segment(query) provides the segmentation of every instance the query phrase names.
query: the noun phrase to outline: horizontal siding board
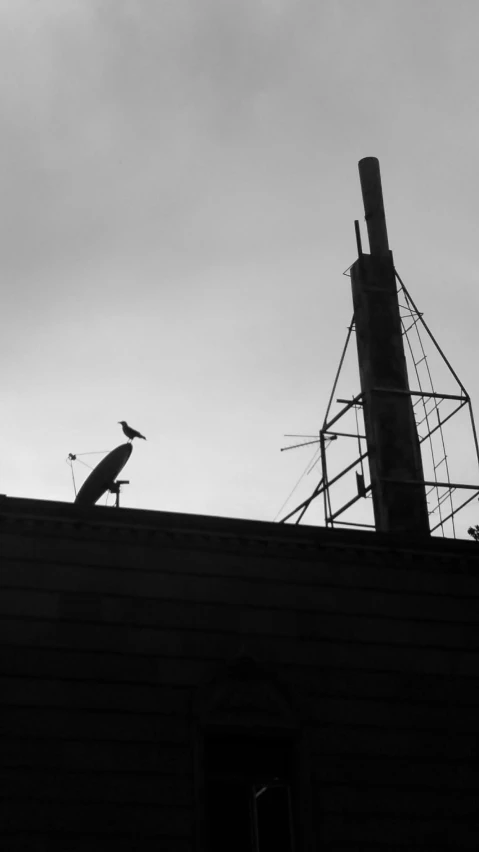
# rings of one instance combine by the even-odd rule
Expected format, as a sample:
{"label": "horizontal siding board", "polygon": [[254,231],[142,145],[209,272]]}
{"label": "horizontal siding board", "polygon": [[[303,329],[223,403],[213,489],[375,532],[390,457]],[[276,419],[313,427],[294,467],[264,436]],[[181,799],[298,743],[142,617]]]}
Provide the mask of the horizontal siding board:
{"label": "horizontal siding board", "polygon": [[417,646],[429,646],[443,648],[479,648],[479,627],[476,623],[468,625],[455,622],[437,622],[420,619],[414,621],[405,613],[398,612],[395,618],[385,618],[378,614],[371,616],[350,613],[346,614],[339,613],[329,614],[305,612],[300,619],[300,636],[309,639],[330,639]]}
{"label": "horizontal siding board", "polygon": [[479,652],[466,652],[466,651],[459,656],[455,669],[458,676],[475,678],[479,678]]}
{"label": "horizontal siding board", "polygon": [[371,701],[352,699],[334,699],[326,698],[315,705],[311,703],[307,717],[308,723],[332,727],[353,728],[359,737],[361,728],[389,729],[396,732],[402,731],[419,732],[442,732],[445,737],[452,731],[460,730],[465,733],[477,733],[477,706],[457,706],[450,703],[437,704],[434,708],[429,704],[411,704],[395,702]]}
{"label": "horizontal siding board", "polygon": [[380,817],[401,815],[424,819],[440,817],[447,813],[450,817],[472,817],[477,814],[478,790],[454,790],[447,787],[442,790],[433,789],[423,790],[419,789],[407,790],[401,787],[396,788],[381,786],[372,787],[345,785],[330,785],[313,788],[318,799],[323,813],[336,812],[349,816],[355,814],[363,815],[370,814]]}
{"label": "horizontal siding board", "polygon": [[356,669],[349,667],[327,667],[317,668],[314,675],[310,669],[298,666],[291,666],[284,669],[291,691],[296,694],[307,690],[312,701],[320,701],[326,695],[349,698],[384,699],[402,704],[428,704],[432,707],[448,702],[455,706],[477,706],[479,702],[479,678],[462,677],[421,672],[396,672],[381,670]]}
{"label": "horizontal siding board", "polygon": [[119,831],[100,834],[88,833],[79,826],[73,832],[47,831],[41,834],[37,832],[27,832],[23,829],[17,832],[2,832],[2,840],[8,852],[104,852],[112,847],[115,852],[167,852],[192,852],[192,840],[188,837],[178,837],[157,833],[146,835],[137,831]]}
{"label": "horizontal siding board", "polygon": [[108,684],[96,682],[61,681],[42,679],[5,678],[1,682],[4,704],[20,706],[53,706],[91,709],[128,710],[138,712],[166,714],[170,713],[186,716],[190,703],[190,689],[168,686]]}
{"label": "horizontal siding board", "polygon": [[393,814],[384,817],[379,814],[347,815],[347,820],[343,814],[317,814],[319,843],[330,844],[332,848],[349,844],[353,841],[358,844],[375,844],[383,849],[391,850],[396,849],[401,851],[418,848],[435,852],[437,844],[441,845],[447,837],[448,848],[456,852],[464,850],[476,850],[479,839],[479,820],[472,818],[466,821],[463,815],[454,820],[450,814],[429,818],[419,815],[416,820],[410,815],[401,817]]}
{"label": "horizontal siding board", "polygon": [[78,742],[87,741],[149,743],[150,747],[189,743],[191,734],[189,721],[183,717],[158,713],[152,714],[122,712],[115,708],[103,712],[88,710],[79,711],[71,707],[56,708],[26,707],[11,707],[3,706],[0,711],[0,717],[3,731],[11,739],[25,740],[27,744],[30,739],[50,740],[54,748],[56,743],[66,738]]}
{"label": "horizontal siding board", "polygon": [[91,831],[105,833],[137,831],[146,834],[170,833],[185,837],[191,834],[192,820],[191,809],[174,807],[162,808],[155,804],[150,806],[122,803],[79,803],[75,805],[62,802],[61,805],[47,802],[23,801],[13,802],[11,800],[0,803],[0,822],[4,832],[11,832],[15,829],[45,831],[73,831],[81,825],[83,831]]}
{"label": "horizontal siding board", "polygon": [[[385,852],[385,849],[389,850],[399,848],[395,845],[389,845],[386,847],[383,841],[377,842],[372,841],[361,842],[357,842],[350,838],[350,842],[346,845],[342,844],[338,846],[336,842],[325,842],[321,844],[321,852]],[[416,852],[421,849],[421,852],[451,852],[451,846],[449,842],[443,838],[443,842],[438,840],[434,840],[431,845],[420,841],[407,843],[407,852]]]}
{"label": "horizontal siding board", "polygon": [[458,706],[447,703],[432,707],[427,704],[402,705],[394,701],[372,701],[340,698],[336,699],[326,697],[310,707],[310,718],[314,718],[317,724],[324,724],[333,727],[349,727],[373,726],[380,728],[399,730],[425,731],[438,730],[449,733],[450,730],[477,731],[477,707]]}
{"label": "horizontal siding board", "polygon": [[44,620],[109,624],[127,626],[132,628],[153,626],[189,630],[214,630],[307,639],[336,638],[354,641],[377,641],[402,644],[461,647],[466,645],[469,650],[479,649],[479,625],[476,620],[470,623],[453,621],[443,622],[428,621],[423,617],[414,621],[407,613],[398,611],[395,616],[383,617],[381,613],[365,614],[341,611],[340,600],[335,614],[323,609],[319,600],[316,612],[306,611],[300,613],[293,609],[272,610],[266,607],[239,606],[232,602],[228,607],[220,603],[215,605],[192,601],[156,600],[89,594],[3,589],[0,599],[0,617],[28,617]]}
{"label": "horizontal siding board", "polygon": [[1,585],[5,587],[20,587],[93,594],[109,594],[212,603],[233,603],[237,605],[303,610],[333,612],[338,611],[388,616],[401,615],[417,619],[445,621],[474,622],[477,616],[478,602],[474,597],[447,596],[430,594],[422,595],[415,591],[407,593],[357,587],[344,587],[315,584],[294,585],[243,576],[239,577],[212,576],[204,574],[194,575],[179,571],[175,573],[161,572],[161,564],[156,571],[145,572],[135,566],[134,570],[66,564],[40,564],[32,562],[6,562],[2,566]]}
{"label": "horizontal siding board", "polygon": [[379,786],[389,789],[404,788],[409,791],[416,790],[453,790],[458,791],[479,790],[479,768],[476,760],[472,758],[468,761],[452,760],[440,760],[433,756],[430,760],[412,759],[400,757],[392,758],[379,758],[372,753],[364,756],[354,757],[337,756],[332,757],[322,756],[316,761],[311,774],[312,781],[319,788],[329,788],[338,785],[349,785],[353,787],[372,788]]}
{"label": "horizontal siding board", "polygon": [[11,769],[7,771],[0,771],[0,789],[4,790],[6,800],[19,800],[66,803],[82,802],[86,803],[117,802],[147,804],[155,804],[161,807],[166,806],[193,807],[193,784],[190,776],[180,773],[167,775],[156,773],[145,774],[140,771],[132,773],[115,771],[93,773],[89,770],[81,773],[72,769],[68,771],[47,771],[43,769]]}
{"label": "horizontal siding board", "polygon": [[167,745],[163,744],[156,746],[150,743],[76,741],[70,740],[61,741],[53,749],[51,741],[15,739],[7,738],[1,740],[2,748],[2,769],[24,769],[30,772],[31,768],[49,770],[68,771],[137,773],[156,772],[162,775],[178,775],[186,778],[192,774],[193,768],[192,748],[183,744]]}
{"label": "horizontal siding board", "polygon": [[431,759],[438,760],[459,760],[470,761],[477,757],[477,736],[475,732],[465,732],[458,729],[450,729],[446,737],[443,730],[422,730],[383,728],[376,726],[372,723],[368,726],[323,726],[311,727],[309,735],[311,744],[311,763],[336,756],[363,757],[367,758],[373,755],[387,759],[400,757],[415,760]]}
{"label": "horizontal siding board", "polygon": [[200,659],[193,660],[136,654],[120,654],[96,649],[84,651],[70,650],[53,646],[26,646],[18,645],[0,646],[0,674],[14,676],[25,676],[80,680],[87,680],[122,683],[161,684],[184,686],[195,686],[213,673],[214,665]]}

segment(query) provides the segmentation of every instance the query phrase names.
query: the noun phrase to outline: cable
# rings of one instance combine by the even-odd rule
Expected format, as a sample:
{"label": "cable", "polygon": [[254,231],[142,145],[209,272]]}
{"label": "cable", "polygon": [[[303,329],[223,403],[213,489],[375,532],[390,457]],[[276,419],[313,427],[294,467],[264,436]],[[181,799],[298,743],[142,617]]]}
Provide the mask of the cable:
{"label": "cable", "polygon": [[76,499],[77,493],[75,479],[72,461],[68,458],[67,457],[66,462],[69,465],[71,469],[73,485],[75,497]]}
{"label": "cable", "polygon": [[278,516],[280,515],[294,493],[298,487],[302,480],[307,474],[310,467],[313,463],[316,457],[320,452],[320,447],[315,452],[303,471],[295,485],[278,511],[273,520],[273,522],[277,520]]}
{"label": "cable", "polygon": [[77,461],[87,467],[88,469],[93,470],[94,468],[89,465],[81,460],[77,458]]}
{"label": "cable", "polygon": [[[427,357],[419,330],[418,324],[420,320],[425,325],[422,315],[412,301],[401,279],[397,276],[401,284],[402,290],[406,300],[407,309],[410,317],[417,316],[407,329],[401,316],[401,324],[414,367],[420,393],[424,392],[418,368],[419,364],[424,363],[431,392],[436,393]],[[421,396],[424,413],[424,417],[419,424],[426,422],[427,434],[424,438],[428,440],[433,468],[433,480],[438,483],[437,468],[444,462],[446,474],[446,481],[450,486],[450,476],[441,418],[438,410],[441,400],[434,402],[432,409],[428,411],[426,398]],[[449,486],[447,497],[441,497],[437,484],[431,490],[435,490],[437,503],[432,512],[439,511],[439,525],[444,538],[445,534],[442,506],[448,496],[451,510],[451,522],[454,539],[456,536],[452,490]],[[435,412],[437,419],[437,428],[440,434],[443,453],[441,461],[436,464],[434,446],[432,439],[432,430],[429,419]],[[408,332],[413,328],[415,329],[422,358],[416,360]]]}
{"label": "cable", "polygon": [[91,471],[95,469],[78,457],[80,456],[98,454],[105,454],[109,452],[109,450],[104,451],[94,451],[83,453],[69,453],[66,462],[70,465],[72,476],[75,497],[76,499],[77,493],[76,484],[75,480],[73,462],[76,461],[82,464],[87,467]]}
{"label": "cable", "polygon": [[76,456],[83,455],[103,454],[109,453],[111,451],[107,450],[104,450],[106,451],[93,451],[81,453],[79,455],[77,452]]}

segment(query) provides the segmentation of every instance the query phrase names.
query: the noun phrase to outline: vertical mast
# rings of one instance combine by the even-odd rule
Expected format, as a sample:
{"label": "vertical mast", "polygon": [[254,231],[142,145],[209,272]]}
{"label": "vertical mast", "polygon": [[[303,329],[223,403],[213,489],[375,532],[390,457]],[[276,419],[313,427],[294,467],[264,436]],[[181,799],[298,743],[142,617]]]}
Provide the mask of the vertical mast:
{"label": "vertical mast", "polygon": [[410,395],[392,253],[389,248],[379,166],[377,158],[369,157],[359,161],[359,172],[371,255],[361,254],[351,269],[351,278],[360,375],[376,530],[381,531],[428,535],[429,527],[422,463],[418,437]]}

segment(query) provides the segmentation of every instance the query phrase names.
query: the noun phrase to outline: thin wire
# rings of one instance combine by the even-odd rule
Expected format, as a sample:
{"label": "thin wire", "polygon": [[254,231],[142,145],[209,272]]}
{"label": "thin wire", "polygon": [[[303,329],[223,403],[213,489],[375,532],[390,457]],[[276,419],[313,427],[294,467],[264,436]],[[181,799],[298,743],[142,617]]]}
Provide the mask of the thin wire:
{"label": "thin wire", "polygon": [[409,303],[410,303],[417,314],[428,335],[452,374],[463,392],[465,396],[469,398],[469,396],[464,386],[440,347],[426,323],[423,318],[423,315],[417,308],[405,285],[396,269],[394,269],[395,275],[400,284],[405,295]]}
{"label": "thin wire", "polygon": [[75,454],[76,456],[83,455],[104,454],[111,452],[108,450],[104,450],[106,451],[95,451],[80,453]]}
{"label": "thin wire", "polygon": [[106,450],[104,451],[95,451],[78,454],[72,454],[72,459],[69,458],[65,461],[70,465],[72,476],[75,497],[77,496],[77,492],[75,478],[74,473],[73,460],[77,461],[87,467],[91,472],[94,468],[78,457],[83,455],[104,454],[110,451]]}
{"label": "thin wire", "polygon": [[[437,477],[435,463],[434,447],[432,442],[432,438],[430,434],[431,430],[429,426],[429,415],[427,409],[426,401],[424,397],[422,397],[423,403],[424,417],[422,422],[425,421],[428,432],[430,451],[432,459],[434,480],[437,482]],[[401,319],[401,323],[413,364],[420,392],[423,393],[423,390],[421,380],[413,352],[412,345],[410,340],[402,318]],[[436,486],[436,498],[439,502],[439,491]],[[442,516],[440,511],[440,524],[442,521]],[[443,535],[444,537],[444,529],[441,527]]]}
{"label": "thin wire", "polygon": [[[432,410],[431,415],[435,409],[436,413],[439,432],[444,456],[440,464],[444,461],[446,473],[446,481],[450,484],[450,476],[448,458],[446,450],[443,428],[438,409],[439,402]],[[429,365],[418,326],[416,326],[416,332],[423,358],[430,384],[432,393],[435,393],[434,385]],[[453,489],[449,489],[449,498],[451,513],[451,524],[454,538],[456,538],[455,519],[453,500]],[[407,293],[405,298],[408,299]]]}
{"label": "thin wire", "polygon": [[296,434],[295,434],[288,433],[284,434],[284,437],[306,438],[317,438],[318,441],[319,439],[316,435],[312,435]]}
{"label": "thin wire", "polygon": [[273,522],[277,520],[278,516],[280,515],[294,493],[300,484],[303,478],[307,475],[308,469],[320,451],[320,449],[317,449],[306,466],[295,485],[278,511],[276,515],[273,520]]}
{"label": "thin wire", "polygon": [[67,465],[68,463],[71,469],[72,478],[75,497],[76,499],[77,493],[76,484],[74,474],[73,466],[72,462],[67,459]]}
{"label": "thin wire", "polygon": [[[445,465],[446,475],[446,481],[450,484],[450,477],[448,459],[445,444],[443,429],[438,409],[439,402],[435,407],[438,424],[438,429],[441,441],[444,456],[443,460]],[[418,325],[416,327],[416,331],[423,357],[430,383],[432,392],[435,393],[435,390],[428,362],[420,334]],[[453,499],[453,493],[452,489],[449,489],[449,498],[451,513],[451,523],[454,539],[456,537],[455,521]]]}
{"label": "thin wire", "polygon": [[[326,527],[328,525],[327,518],[332,516],[331,498],[328,477],[326,458],[326,444],[324,438],[324,431],[328,423],[329,416],[336,390],[347,352],[352,333],[355,328],[355,318],[353,313],[348,329],[346,339],[341,354],[339,363],[328,402],[322,428],[320,435],[320,446],[322,466],[322,480],[324,484],[323,495],[323,508]],[[309,506],[309,504],[303,509],[296,522],[298,524]],[[334,526],[334,522],[330,525]]]}
{"label": "thin wire", "polygon": [[[427,404],[425,400],[424,405],[425,416],[418,426],[425,420],[428,433],[434,472],[434,479],[437,483],[437,468],[444,463],[446,474],[446,481],[450,484],[450,476],[448,460],[439,409],[440,401],[434,404],[430,411],[427,410]],[[407,332],[405,336],[407,340],[413,362],[420,390],[422,391],[418,368],[419,363],[424,363],[430,387],[432,393],[436,392],[428,361],[417,322],[414,325],[420,350],[422,357],[419,361],[415,360],[411,344]],[[436,465],[433,448],[432,435],[432,431],[429,423],[429,419],[435,412],[437,419],[437,428],[439,432],[443,452],[443,456],[440,462]],[[443,536],[445,536],[444,522],[441,508],[444,498],[441,498],[437,488],[436,493],[437,505],[433,511],[438,510],[440,519],[439,522]],[[448,492],[451,514],[450,514],[453,537],[456,538],[456,533],[454,515],[453,492],[450,487]],[[404,287],[403,292],[409,307],[412,304],[416,311],[420,320],[421,316],[415,306]]]}
{"label": "thin wire", "polygon": [[77,459],[79,463],[83,464],[85,466],[91,470],[95,469],[89,465],[81,460],[82,459]]}
{"label": "thin wire", "polygon": [[306,475],[309,475],[321,459],[320,452],[321,454],[321,449],[319,446],[317,453],[316,452],[317,457],[311,464],[310,468],[308,470]]}

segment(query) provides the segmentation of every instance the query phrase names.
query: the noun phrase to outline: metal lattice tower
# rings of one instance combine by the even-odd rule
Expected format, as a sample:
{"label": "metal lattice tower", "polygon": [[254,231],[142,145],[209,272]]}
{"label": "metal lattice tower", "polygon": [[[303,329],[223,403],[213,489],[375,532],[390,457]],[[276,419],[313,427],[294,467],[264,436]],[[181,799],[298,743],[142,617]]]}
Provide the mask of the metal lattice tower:
{"label": "metal lattice tower", "polygon": [[[448,522],[455,538],[455,517],[458,511],[479,495],[479,485],[451,480],[450,463],[444,436],[444,426],[465,407],[468,411],[475,456],[475,472],[479,467],[479,450],[470,397],[425,322],[395,268],[388,240],[378,160],[367,157],[358,163],[370,249],[370,255],[363,253],[359,225],[355,222],[358,258],[346,272],[351,280],[354,311],[329,400],[323,425],[315,439],[296,446],[317,445],[323,476],[310,496],[281,520],[300,522],[315,498],[322,495],[325,526],[344,525],[370,527],[379,531],[401,533],[416,537],[438,531],[445,535]],[[356,337],[361,392],[348,399],[336,399],[343,406],[335,415],[331,414],[339,379],[353,333]],[[438,393],[433,380],[423,340],[424,333],[454,383],[454,393]],[[337,473],[331,473],[327,452],[331,442],[339,439],[357,447],[357,454]],[[361,500],[369,500],[373,509],[373,523],[344,519]],[[335,487],[355,475],[355,487],[351,498],[333,506],[332,493]],[[411,378],[418,387],[411,390],[406,359],[407,352]],[[354,417],[353,426],[341,425],[352,413]],[[459,504],[456,497],[465,491],[468,497]]]}

